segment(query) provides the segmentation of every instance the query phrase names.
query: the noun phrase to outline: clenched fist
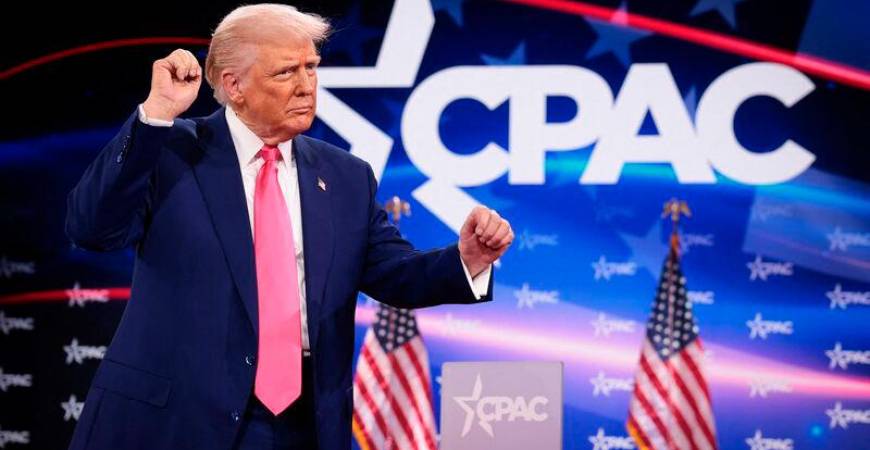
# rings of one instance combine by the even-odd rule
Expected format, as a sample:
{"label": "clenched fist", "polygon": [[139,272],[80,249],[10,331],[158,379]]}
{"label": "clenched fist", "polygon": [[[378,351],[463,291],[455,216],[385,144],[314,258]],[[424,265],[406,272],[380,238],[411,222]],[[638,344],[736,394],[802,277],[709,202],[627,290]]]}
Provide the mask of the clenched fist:
{"label": "clenched fist", "polygon": [[459,246],[460,256],[472,276],[476,276],[504,254],[514,239],[514,234],[508,221],[502,218],[493,210],[479,206],[473,209],[467,218],[460,231]]}
{"label": "clenched fist", "polygon": [[148,97],[143,105],[146,115],[151,118],[171,121],[187,110],[196,98],[202,81],[202,70],[195,56],[187,50],[177,49],[165,58],[154,61],[152,68],[151,89]]}

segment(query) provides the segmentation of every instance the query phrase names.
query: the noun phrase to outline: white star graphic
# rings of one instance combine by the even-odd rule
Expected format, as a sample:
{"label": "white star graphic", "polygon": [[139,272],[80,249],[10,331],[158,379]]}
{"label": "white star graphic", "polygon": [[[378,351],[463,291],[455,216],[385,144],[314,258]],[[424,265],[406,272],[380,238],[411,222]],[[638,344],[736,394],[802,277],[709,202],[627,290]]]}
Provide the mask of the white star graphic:
{"label": "white star graphic", "polygon": [[762,260],[760,255],[756,255],[756,257],[754,261],[747,263],[747,267],[751,270],[750,280],[760,279],[766,282],[767,278],[767,274],[764,268],[764,264]]}
{"label": "white star graphic", "polygon": [[589,437],[589,441],[593,444],[593,450],[610,450],[608,444],[603,428],[598,428],[597,434]]}
{"label": "white star graphic", "polygon": [[[453,397],[466,414],[466,416],[461,436],[463,437],[467,435],[471,428],[475,415],[475,409],[472,405],[476,404],[480,399],[482,391],[482,382],[479,374],[478,373],[472,392],[471,396],[463,396]],[[483,430],[491,437],[494,437],[494,433],[490,424],[480,419],[478,423]]]}
{"label": "white star graphic", "polygon": [[837,342],[832,350],[826,350],[825,354],[830,360],[829,368],[832,369],[838,367],[844,370],[848,369],[849,360],[848,356],[843,350],[840,342]]}
{"label": "white star graphic", "polygon": [[844,429],[848,428],[849,421],[847,420],[846,411],[842,409],[841,402],[836,402],[834,409],[830,409],[826,410],[826,415],[830,416],[830,428],[833,429],[840,425]]}
{"label": "white star graphic", "polygon": [[746,322],[747,325],[750,329],[750,338],[754,340],[757,336],[762,339],[766,339],[767,335],[767,330],[763,322],[762,318],[761,313],[757,313],[754,319]]}
{"label": "white star graphic", "polygon": [[62,402],[61,405],[64,411],[64,421],[74,420],[78,421],[84,405],[84,402],[78,402],[77,398],[73,393],[66,402]]}

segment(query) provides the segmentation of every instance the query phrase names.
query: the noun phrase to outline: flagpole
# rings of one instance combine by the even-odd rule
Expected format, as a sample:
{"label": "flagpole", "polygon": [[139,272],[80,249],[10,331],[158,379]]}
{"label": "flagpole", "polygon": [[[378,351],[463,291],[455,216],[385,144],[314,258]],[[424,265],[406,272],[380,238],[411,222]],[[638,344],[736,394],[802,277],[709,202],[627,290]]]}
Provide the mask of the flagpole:
{"label": "flagpole", "polygon": [[[401,235],[400,225],[400,221],[403,215],[410,216],[410,205],[407,201],[403,201],[400,197],[394,194],[384,205],[384,209],[388,214],[388,216],[392,216],[392,222]],[[393,389],[387,389],[386,392],[387,397],[386,400],[387,404],[393,404]],[[391,370],[386,372],[386,381],[387,385],[392,384],[393,378],[393,371]],[[386,449],[392,449],[394,444],[391,440],[392,436],[386,438]],[[380,308],[386,307],[386,305],[381,304]]]}
{"label": "flagpole", "polygon": [[[679,224],[681,216],[691,217],[691,212],[686,202],[672,197],[669,201],[665,202],[663,206],[662,219],[669,216],[671,223],[671,232],[669,240],[670,250],[675,254],[674,263],[679,262],[680,252],[680,243]],[[669,414],[667,416],[670,429],[676,427],[674,413],[676,409],[674,398],[674,389],[675,369],[672,363],[672,358],[664,363],[669,373],[668,382],[666,389]],[[667,342],[672,343],[677,338],[674,327],[674,313],[676,306],[673,301],[674,297],[669,295],[667,310],[668,316],[666,334]],[[676,448],[675,442],[667,442],[670,449]],[[676,271],[672,265],[668,271]],[[668,260],[672,260],[669,255]]]}

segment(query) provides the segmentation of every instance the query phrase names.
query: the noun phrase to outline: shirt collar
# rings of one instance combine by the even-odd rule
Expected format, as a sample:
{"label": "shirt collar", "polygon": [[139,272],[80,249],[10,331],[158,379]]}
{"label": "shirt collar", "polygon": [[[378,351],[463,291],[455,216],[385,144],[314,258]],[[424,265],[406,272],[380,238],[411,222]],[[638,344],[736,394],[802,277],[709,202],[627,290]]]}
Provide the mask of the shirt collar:
{"label": "shirt collar", "polygon": [[[264,142],[241,121],[233,109],[227,104],[225,114],[228,126],[236,151],[240,166],[243,168],[255,162],[257,159],[258,152],[262,149]],[[278,148],[282,156],[282,159],[289,164],[293,163],[292,139],[287,141],[279,143]]]}

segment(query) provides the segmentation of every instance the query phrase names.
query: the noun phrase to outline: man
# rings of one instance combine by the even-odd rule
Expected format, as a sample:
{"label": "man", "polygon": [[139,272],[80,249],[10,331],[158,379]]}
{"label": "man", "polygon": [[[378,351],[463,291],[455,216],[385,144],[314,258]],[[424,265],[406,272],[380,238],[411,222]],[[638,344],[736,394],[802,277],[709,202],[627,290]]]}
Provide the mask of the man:
{"label": "man", "polygon": [[135,262],[131,298],[115,336],[95,376],[71,444],[71,449],[349,449],[355,299],[359,290],[396,307],[413,308],[446,303],[473,303],[491,299],[491,264],[506,251],[514,237],[509,223],[487,208],[477,208],[469,214],[456,245],[427,252],[417,251],[396,232],[375,200],[376,182],[368,164],[333,146],[301,135],[315,116],[318,50],[329,28],[322,19],[283,5],[253,5],[236,9],[218,25],[210,45],[205,74],[223,108],[206,118],[179,119],[195,99],[204,73],[192,54],[180,49],[153,64],[150,94],[87,170],[68,198],[67,232],[77,246],[98,251],[135,246]]}

